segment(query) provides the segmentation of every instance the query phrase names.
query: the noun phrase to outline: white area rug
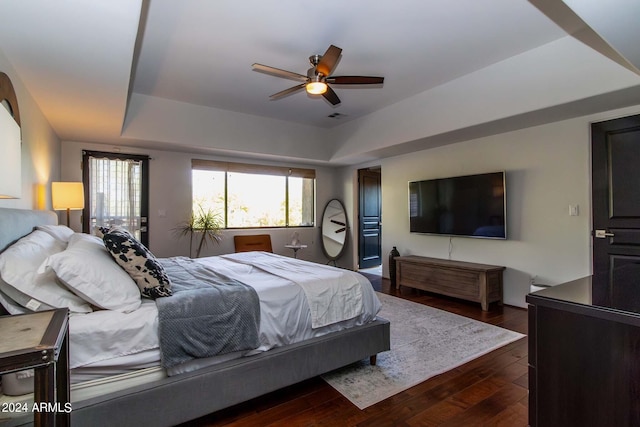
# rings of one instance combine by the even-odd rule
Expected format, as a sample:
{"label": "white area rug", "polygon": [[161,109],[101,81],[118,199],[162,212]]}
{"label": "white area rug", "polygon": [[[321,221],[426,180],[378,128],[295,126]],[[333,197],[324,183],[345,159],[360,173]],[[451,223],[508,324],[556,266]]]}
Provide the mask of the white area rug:
{"label": "white area rug", "polygon": [[372,366],[365,360],[323,375],[323,379],[342,394],[359,408],[363,409],[409,388],[439,374],[446,372],[493,350],[524,337],[525,335],[458,315],[381,293],[377,293],[382,303],[382,309],[379,315],[391,321],[391,351],[378,354],[376,366]]}

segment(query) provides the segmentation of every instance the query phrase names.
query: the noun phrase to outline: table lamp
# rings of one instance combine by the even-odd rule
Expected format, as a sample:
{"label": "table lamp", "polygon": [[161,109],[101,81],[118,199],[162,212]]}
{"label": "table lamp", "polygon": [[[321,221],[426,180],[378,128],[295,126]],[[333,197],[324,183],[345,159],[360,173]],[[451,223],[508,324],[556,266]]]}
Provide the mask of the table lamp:
{"label": "table lamp", "polygon": [[66,210],[67,214],[67,227],[70,223],[70,210],[80,210],[84,209],[84,191],[82,182],[52,182],[52,204],[54,210]]}

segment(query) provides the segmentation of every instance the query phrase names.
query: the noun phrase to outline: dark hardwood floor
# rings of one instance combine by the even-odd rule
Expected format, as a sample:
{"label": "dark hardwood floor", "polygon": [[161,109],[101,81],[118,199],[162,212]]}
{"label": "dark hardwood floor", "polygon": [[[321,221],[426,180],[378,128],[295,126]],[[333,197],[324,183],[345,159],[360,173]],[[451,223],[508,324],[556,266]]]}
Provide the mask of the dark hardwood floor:
{"label": "dark hardwood floor", "polygon": [[[526,337],[472,361],[458,368],[435,377],[361,411],[321,379],[317,377],[181,425],[182,427],[225,426],[356,426],[360,427],[385,426],[503,426],[510,427],[527,426],[528,391],[527,342]],[[489,312],[482,312],[479,304],[462,301],[407,288],[398,291],[391,289],[388,279],[382,279],[381,288],[382,292],[455,313],[522,333],[527,334],[527,310],[518,308],[491,304]]]}

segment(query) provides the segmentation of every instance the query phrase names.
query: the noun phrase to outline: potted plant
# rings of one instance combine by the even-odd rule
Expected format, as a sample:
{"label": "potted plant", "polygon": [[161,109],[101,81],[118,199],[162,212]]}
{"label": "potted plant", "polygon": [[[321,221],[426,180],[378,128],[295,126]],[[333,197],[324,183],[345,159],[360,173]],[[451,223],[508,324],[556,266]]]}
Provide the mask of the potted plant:
{"label": "potted plant", "polygon": [[221,217],[209,207],[205,208],[202,204],[198,204],[192,211],[188,220],[182,223],[175,229],[179,237],[189,236],[189,255],[191,258],[194,238],[198,239],[196,253],[196,259],[200,256],[201,251],[203,247],[208,245],[209,242],[214,243],[218,243],[222,238],[223,221]]}

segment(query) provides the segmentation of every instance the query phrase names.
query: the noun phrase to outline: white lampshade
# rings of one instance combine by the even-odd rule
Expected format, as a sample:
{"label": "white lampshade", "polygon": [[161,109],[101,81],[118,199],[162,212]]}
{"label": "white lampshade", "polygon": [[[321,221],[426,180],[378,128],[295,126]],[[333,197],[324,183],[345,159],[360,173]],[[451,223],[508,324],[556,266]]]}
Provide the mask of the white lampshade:
{"label": "white lampshade", "polygon": [[52,204],[54,210],[80,210],[84,208],[84,191],[82,182],[52,182]]}
{"label": "white lampshade", "polygon": [[0,156],[0,198],[4,199],[9,198],[20,198],[22,185],[21,178],[21,134],[19,126],[4,105],[0,104],[0,152],[3,152]]}

